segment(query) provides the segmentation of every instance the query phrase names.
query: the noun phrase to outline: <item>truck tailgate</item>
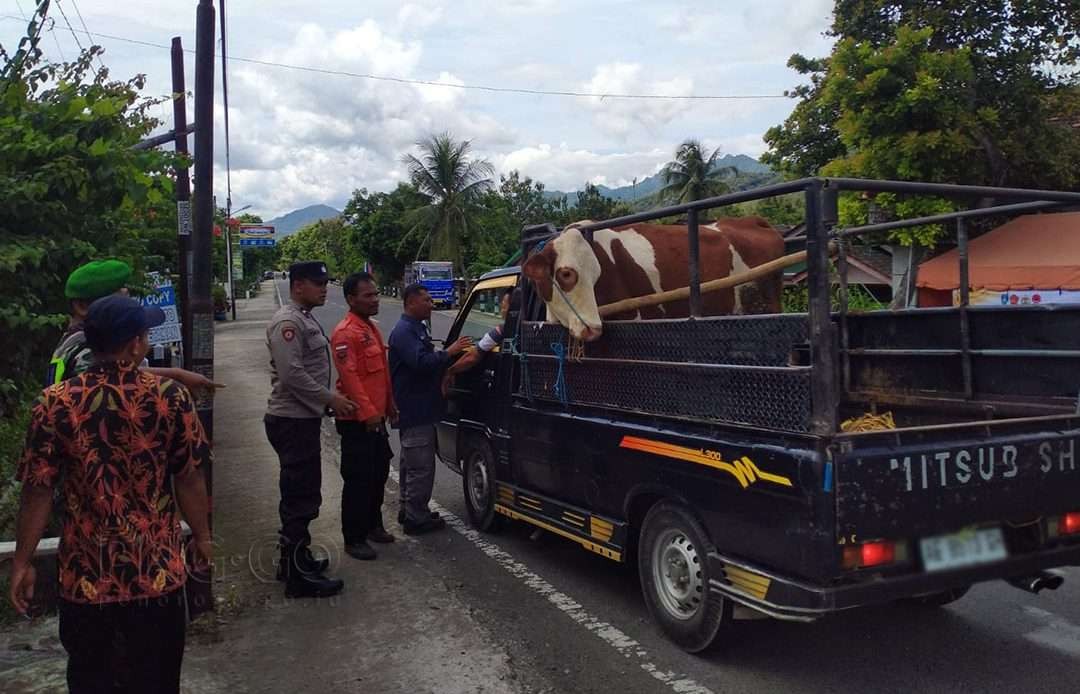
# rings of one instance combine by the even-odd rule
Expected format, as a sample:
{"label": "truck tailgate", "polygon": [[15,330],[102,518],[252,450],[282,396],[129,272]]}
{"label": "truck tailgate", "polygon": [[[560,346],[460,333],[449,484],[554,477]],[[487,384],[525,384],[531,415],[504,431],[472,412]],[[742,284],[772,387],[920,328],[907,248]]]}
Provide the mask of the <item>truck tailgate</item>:
{"label": "truck tailgate", "polygon": [[834,459],[835,470],[838,538],[854,541],[904,538],[951,531],[976,523],[994,521],[1029,521],[1041,516],[1080,510],[1080,421],[1076,417],[990,422],[968,427],[915,429],[855,435],[841,441]]}

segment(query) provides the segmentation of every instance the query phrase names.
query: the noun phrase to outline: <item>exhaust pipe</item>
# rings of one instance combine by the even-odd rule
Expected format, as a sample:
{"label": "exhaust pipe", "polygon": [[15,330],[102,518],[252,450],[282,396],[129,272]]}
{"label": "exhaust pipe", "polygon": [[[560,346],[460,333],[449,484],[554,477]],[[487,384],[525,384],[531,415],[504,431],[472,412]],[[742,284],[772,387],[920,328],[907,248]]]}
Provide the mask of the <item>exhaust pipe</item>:
{"label": "exhaust pipe", "polygon": [[1034,594],[1038,594],[1042,589],[1053,590],[1057,589],[1064,583],[1064,577],[1056,572],[1041,571],[1033,575],[1008,578],[1006,580],[1010,585]]}

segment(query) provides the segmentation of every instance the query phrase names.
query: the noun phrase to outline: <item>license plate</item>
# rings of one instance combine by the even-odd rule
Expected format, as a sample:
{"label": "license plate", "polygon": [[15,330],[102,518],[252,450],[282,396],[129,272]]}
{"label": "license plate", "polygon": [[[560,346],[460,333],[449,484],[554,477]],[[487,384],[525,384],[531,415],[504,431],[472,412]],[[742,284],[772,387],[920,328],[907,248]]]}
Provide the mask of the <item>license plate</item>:
{"label": "license plate", "polygon": [[920,549],[924,567],[927,572],[932,572],[959,568],[1001,560],[1008,556],[1001,528],[986,528],[975,530],[967,530],[952,534],[920,539]]}

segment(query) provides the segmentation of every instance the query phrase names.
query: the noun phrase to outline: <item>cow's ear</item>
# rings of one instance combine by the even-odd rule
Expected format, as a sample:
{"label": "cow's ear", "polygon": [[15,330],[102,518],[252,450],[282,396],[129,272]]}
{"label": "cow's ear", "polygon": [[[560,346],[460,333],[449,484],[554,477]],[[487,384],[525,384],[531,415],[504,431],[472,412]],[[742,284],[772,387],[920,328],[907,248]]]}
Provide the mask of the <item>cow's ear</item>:
{"label": "cow's ear", "polygon": [[522,267],[523,273],[536,284],[537,289],[545,301],[550,301],[553,294],[552,280],[554,269],[554,263],[556,255],[554,248],[550,245],[546,245],[540,252],[531,255]]}

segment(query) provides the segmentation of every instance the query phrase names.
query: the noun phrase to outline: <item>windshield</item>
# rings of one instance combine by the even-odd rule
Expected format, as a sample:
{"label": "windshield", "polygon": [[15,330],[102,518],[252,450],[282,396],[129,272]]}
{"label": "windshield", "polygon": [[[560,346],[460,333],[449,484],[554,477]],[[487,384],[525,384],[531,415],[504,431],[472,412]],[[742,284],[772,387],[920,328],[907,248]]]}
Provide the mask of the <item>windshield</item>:
{"label": "windshield", "polygon": [[450,269],[430,269],[426,268],[422,270],[422,275],[423,279],[447,280],[452,279],[452,273]]}

